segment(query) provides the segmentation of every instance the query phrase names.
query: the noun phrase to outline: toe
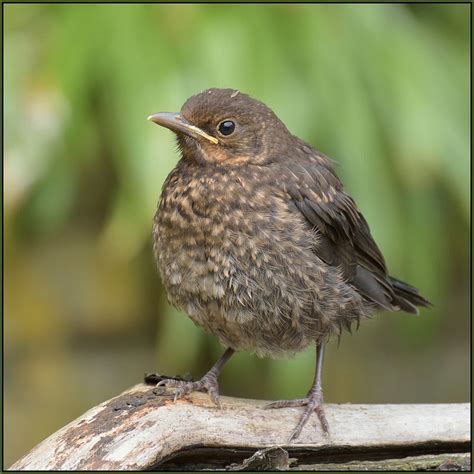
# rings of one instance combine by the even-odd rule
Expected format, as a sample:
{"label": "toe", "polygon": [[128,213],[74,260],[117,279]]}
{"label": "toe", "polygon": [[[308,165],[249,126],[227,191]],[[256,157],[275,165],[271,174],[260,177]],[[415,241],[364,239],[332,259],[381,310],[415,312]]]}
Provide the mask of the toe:
{"label": "toe", "polygon": [[220,409],[222,409],[222,402],[221,404],[219,393],[216,389],[212,388],[208,390],[208,392],[210,397],[216,406]]}
{"label": "toe", "polygon": [[278,409],[282,408],[299,407],[304,406],[308,404],[308,398],[304,398],[302,399],[287,400],[283,400],[275,401],[267,404],[262,408],[267,409]]}
{"label": "toe", "polygon": [[176,391],[175,393],[174,400],[175,401],[190,393],[195,390],[198,390],[197,383],[191,382],[181,382],[178,387],[179,387]]}
{"label": "toe", "polygon": [[315,411],[318,417],[322,427],[323,431],[326,435],[329,435],[329,425],[325,415],[324,409],[322,404],[316,406]]}
{"label": "toe", "polygon": [[298,424],[293,431],[290,436],[288,440],[288,443],[291,443],[297,439],[301,433],[302,429],[302,425],[300,428],[299,424]]}
{"label": "toe", "polygon": [[184,395],[182,388],[178,388],[175,392],[173,401],[175,402]]}
{"label": "toe", "polygon": [[216,406],[222,409],[222,405],[220,400],[218,383],[216,378],[210,377],[204,377],[202,380],[202,385],[201,390],[206,391]]}
{"label": "toe", "polygon": [[183,382],[179,380],[173,379],[164,379],[162,380],[156,384],[156,387],[177,387],[181,386]]}

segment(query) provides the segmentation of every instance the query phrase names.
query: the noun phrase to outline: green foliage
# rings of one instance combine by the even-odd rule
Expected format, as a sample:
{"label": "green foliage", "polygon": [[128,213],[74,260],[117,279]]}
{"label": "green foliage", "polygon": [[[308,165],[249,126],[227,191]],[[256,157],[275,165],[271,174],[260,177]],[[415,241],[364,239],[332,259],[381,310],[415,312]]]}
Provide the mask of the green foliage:
{"label": "green foliage", "polygon": [[[365,384],[364,365],[373,350],[413,351],[419,354],[390,368],[401,378],[407,363],[428,374],[440,360],[452,360],[454,391],[446,392],[445,401],[461,399],[467,392],[466,378],[467,356],[454,350],[467,344],[469,281],[470,154],[469,149],[469,5],[209,5],[5,4],[5,142],[6,306],[7,356],[26,365],[15,366],[31,371],[29,358],[44,354],[45,347],[58,347],[44,367],[54,381],[61,375],[56,359],[64,360],[64,370],[73,370],[74,347],[99,345],[120,352],[131,346],[127,382],[133,383],[143,370],[173,372],[202,371],[218,353],[215,343],[207,353],[210,339],[167,305],[153,267],[150,246],[151,221],[162,183],[178,158],[171,134],[145,121],[149,113],[177,110],[188,96],[209,87],[230,87],[242,90],[270,105],[290,130],[339,162],[338,172],[363,211],[394,275],[414,283],[436,306],[417,320],[398,316],[380,316],[346,344],[347,351],[332,355],[352,369],[352,381],[346,369],[327,378],[329,399],[351,400],[351,396],[378,400]],[[272,397],[303,394],[311,379],[312,355],[304,354],[296,361],[273,363],[242,355],[223,377],[223,387],[234,394]],[[110,391],[97,389],[97,402],[125,385],[111,376]],[[66,420],[58,417],[56,426],[45,424],[29,440],[30,445]],[[157,333],[157,359],[152,361],[143,356],[142,346],[152,347]],[[429,380],[415,397],[433,392],[436,383]],[[80,391],[76,403],[80,410],[92,401]],[[26,411],[35,405],[29,399],[15,405]],[[392,393],[401,400],[404,388],[395,383]],[[28,447],[19,443],[12,448],[16,456]],[[18,388],[13,382],[7,395],[13,398]],[[117,359],[111,358],[109,367],[117,367]],[[99,350],[96,361],[105,358]]]}

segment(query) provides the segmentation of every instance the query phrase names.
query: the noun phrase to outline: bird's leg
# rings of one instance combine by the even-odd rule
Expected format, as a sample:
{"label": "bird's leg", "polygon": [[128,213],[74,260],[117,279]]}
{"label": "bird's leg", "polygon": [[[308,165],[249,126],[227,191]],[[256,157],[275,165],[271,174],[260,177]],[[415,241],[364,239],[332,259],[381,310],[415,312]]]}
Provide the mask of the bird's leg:
{"label": "bird's leg", "polygon": [[233,354],[234,352],[233,348],[228,348],[224,353],[206,374],[199,381],[189,381],[173,379],[172,378],[163,380],[156,384],[156,387],[166,386],[167,387],[175,387],[177,389],[174,395],[174,401],[193,391],[200,391],[207,392],[215,404],[220,408],[221,408],[218,383],[217,379],[223,367]]}
{"label": "bird's leg", "polygon": [[264,408],[280,408],[306,406],[306,407],[297,425],[293,431],[289,440],[290,442],[299,437],[302,430],[312,413],[316,412],[322,427],[324,433],[329,435],[329,426],[323,408],[322,375],[322,370],[324,355],[325,342],[317,342],[317,359],[315,379],[313,385],[305,398],[293,400],[284,400],[273,402],[265,406]]}

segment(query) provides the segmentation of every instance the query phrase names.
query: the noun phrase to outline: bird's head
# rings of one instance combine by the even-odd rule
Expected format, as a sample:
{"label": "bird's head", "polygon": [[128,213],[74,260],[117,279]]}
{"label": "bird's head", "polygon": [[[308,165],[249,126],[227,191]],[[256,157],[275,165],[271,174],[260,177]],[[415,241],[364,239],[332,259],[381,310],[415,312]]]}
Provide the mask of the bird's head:
{"label": "bird's head", "polygon": [[204,91],[189,98],[182,107],[180,113],[165,112],[151,115],[147,119],[176,133],[179,145],[185,158],[196,160],[203,164],[210,163],[232,166],[251,164],[262,165],[271,161],[277,149],[281,150],[292,136],[271,109],[264,104],[236,90],[212,88]]}

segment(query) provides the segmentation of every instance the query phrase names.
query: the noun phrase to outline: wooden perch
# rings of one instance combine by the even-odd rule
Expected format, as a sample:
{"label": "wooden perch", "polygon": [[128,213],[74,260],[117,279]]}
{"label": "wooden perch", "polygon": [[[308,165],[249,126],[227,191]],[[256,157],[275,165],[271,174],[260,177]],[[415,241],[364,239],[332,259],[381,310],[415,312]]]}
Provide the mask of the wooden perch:
{"label": "wooden perch", "polygon": [[116,397],[97,406],[52,435],[11,466],[11,470],[185,470],[191,469],[264,470],[290,469],[299,470],[363,470],[370,469],[427,470],[470,470],[470,404],[402,405],[326,405],[326,413],[331,429],[330,437],[323,435],[316,416],[312,418],[297,441],[288,444],[287,440],[300,414],[300,409],[262,410],[266,402],[222,397],[223,410],[216,408],[205,394],[198,393],[173,403],[171,399],[157,392],[150,386],[139,384]]}

